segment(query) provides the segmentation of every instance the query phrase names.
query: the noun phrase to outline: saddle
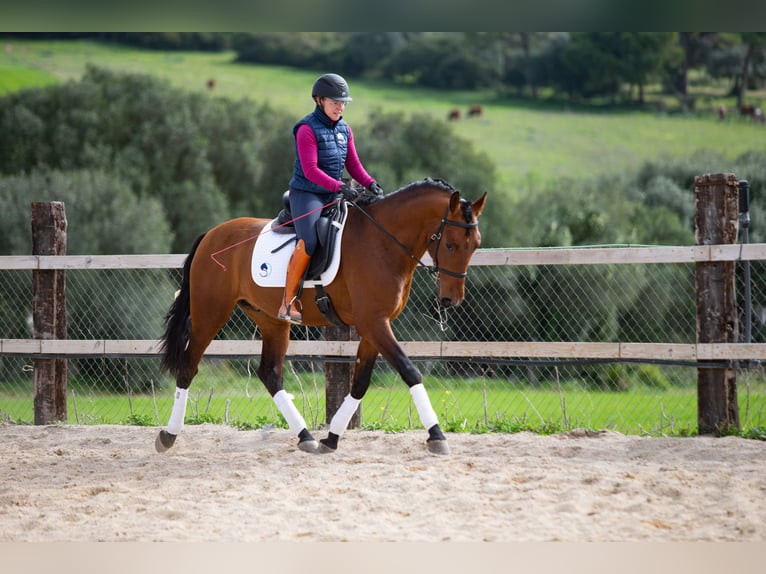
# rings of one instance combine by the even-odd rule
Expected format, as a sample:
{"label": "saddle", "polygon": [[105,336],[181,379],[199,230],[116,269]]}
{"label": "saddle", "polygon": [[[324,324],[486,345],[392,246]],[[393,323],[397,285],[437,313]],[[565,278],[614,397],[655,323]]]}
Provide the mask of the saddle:
{"label": "saddle", "polygon": [[[323,272],[327,270],[332,261],[339,230],[340,230],[347,214],[347,206],[345,201],[339,201],[323,209],[316,226],[316,230],[318,242],[318,248],[312,256],[305,276],[305,280],[313,281],[318,280]],[[292,219],[289,201],[289,190],[283,194],[283,208],[276,217],[275,224],[272,228],[273,233],[295,235],[295,228]],[[274,250],[275,252],[295,240],[293,236],[280,247]]]}

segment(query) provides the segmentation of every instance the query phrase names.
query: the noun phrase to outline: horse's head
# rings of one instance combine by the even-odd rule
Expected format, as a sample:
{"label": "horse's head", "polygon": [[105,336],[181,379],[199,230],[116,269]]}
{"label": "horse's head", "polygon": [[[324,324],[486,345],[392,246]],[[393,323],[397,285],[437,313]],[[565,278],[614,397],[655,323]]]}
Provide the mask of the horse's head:
{"label": "horse's head", "polygon": [[472,203],[460,198],[459,192],[453,191],[450,197],[449,205],[442,220],[439,230],[431,236],[428,249],[433,260],[439,287],[438,300],[441,306],[446,308],[458,305],[464,300],[466,272],[472,255],[481,243],[481,235],[478,228],[478,219],[485,205],[486,193],[480,198]]}

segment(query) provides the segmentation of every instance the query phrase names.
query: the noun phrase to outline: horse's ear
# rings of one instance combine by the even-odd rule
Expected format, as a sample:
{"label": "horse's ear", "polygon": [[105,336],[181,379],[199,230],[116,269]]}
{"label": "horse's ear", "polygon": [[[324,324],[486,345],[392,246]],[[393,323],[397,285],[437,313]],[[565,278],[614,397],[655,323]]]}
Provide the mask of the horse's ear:
{"label": "horse's ear", "polygon": [[449,208],[450,212],[455,212],[459,209],[460,203],[460,195],[458,191],[453,191],[451,194]]}
{"label": "horse's ear", "polygon": [[472,211],[476,218],[480,216],[484,207],[487,195],[486,191],[482,196],[482,197],[472,203]]}

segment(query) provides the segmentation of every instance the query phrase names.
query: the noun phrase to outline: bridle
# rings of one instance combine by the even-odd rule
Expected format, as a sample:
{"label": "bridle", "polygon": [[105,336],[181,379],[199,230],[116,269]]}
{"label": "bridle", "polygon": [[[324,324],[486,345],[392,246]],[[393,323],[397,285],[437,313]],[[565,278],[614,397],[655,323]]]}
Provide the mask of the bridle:
{"label": "bridle", "polygon": [[439,267],[438,260],[438,252],[445,228],[449,225],[465,229],[472,229],[478,227],[478,222],[468,223],[450,220],[448,219],[449,211],[449,204],[446,208],[439,227],[437,231],[430,236],[429,241],[429,246],[434,242],[436,242],[433,259],[433,265],[428,266],[407,247],[403,244],[392,234],[381,225],[363,209],[354,202],[349,202],[355,207],[377,227],[381,231],[402,249],[406,254],[438,279],[439,275],[443,273],[450,276],[463,279],[467,276],[467,272],[459,273]]}

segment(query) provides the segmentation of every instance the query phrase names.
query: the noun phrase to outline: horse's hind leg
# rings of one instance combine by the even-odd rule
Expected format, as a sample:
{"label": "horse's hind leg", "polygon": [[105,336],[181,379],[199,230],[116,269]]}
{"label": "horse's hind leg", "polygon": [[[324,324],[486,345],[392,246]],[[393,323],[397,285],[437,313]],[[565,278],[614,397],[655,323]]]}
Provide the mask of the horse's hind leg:
{"label": "horse's hind leg", "polygon": [[258,316],[248,313],[256,321],[262,333],[262,347],[261,360],[258,370],[258,375],[271,396],[280,412],[288,423],[289,430],[299,438],[298,449],[307,452],[317,452],[318,443],[307,429],[306,423],[303,417],[295,406],[292,396],[283,389],[283,369],[285,357],[289,343],[290,325],[283,321],[278,321],[270,317]]}
{"label": "horse's hind leg", "polygon": [[173,446],[178,435],[183,428],[188,398],[188,390],[194,377],[197,373],[199,364],[205,351],[213,339],[226,322],[233,311],[234,303],[229,306],[221,305],[213,313],[215,298],[211,297],[201,303],[208,313],[205,321],[191,319],[191,332],[188,345],[183,355],[183,365],[179,368],[176,378],[176,387],[171,415],[166,429],[161,430],[155,442],[156,451],[161,453],[166,451]]}
{"label": "horse's hind leg", "polygon": [[166,429],[161,430],[155,442],[156,450],[161,453],[166,451],[173,446],[178,435],[183,428],[188,400],[188,390],[194,377],[198,370],[198,366],[204,351],[210,343],[218,330],[217,328],[209,337],[205,336],[200,341],[199,337],[192,336],[186,355],[186,365],[176,378],[176,387],[172,411]]}

